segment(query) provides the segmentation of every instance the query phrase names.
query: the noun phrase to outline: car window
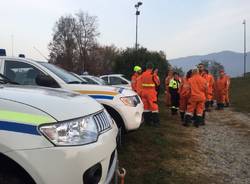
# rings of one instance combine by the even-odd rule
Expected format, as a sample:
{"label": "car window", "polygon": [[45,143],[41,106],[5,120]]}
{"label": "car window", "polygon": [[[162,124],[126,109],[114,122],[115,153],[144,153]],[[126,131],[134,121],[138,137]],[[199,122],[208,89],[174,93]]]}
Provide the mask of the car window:
{"label": "car window", "polygon": [[23,62],[17,61],[10,61],[6,60],[5,63],[4,75],[12,81],[16,82],[22,85],[37,85],[36,81],[36,77],[40,74],[42,73],[42,72],[33,66],[29,64]]}
{"label": "car window", "polygon": [[99,84],[97,82],[87,77],[81,77],[84,79],[89,83],[87,84]]}
{"label": "car window", "polygon": [[69,72],[55,65],[49,63],[43,62],[38,62],[52,72],[60,78],[65,82],[69,84],[81,84],[82,82],[81,80],[73,75]]}
{"label": "car window", "polygon": [[105,77],[100,78],[103,79],[108,85],[108,77],[107,76]]}
{"label": "car window", "polygon": [[110,84],[113,85],[126,84],[128,84],[126,81],[118,77],[110,77]]}
{"label": "car window", "polygon": [[94,76],[94,79],[100,83],[102,85],[107,85],[107,82],[101,78],[97,77]]}

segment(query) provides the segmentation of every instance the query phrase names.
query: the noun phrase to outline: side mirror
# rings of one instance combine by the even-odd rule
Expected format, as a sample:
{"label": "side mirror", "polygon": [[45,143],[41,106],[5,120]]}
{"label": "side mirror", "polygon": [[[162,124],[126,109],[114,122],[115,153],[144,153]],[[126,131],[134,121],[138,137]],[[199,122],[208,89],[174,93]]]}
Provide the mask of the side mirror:
{"label": "side mirror", "polygon": [[58,88],[60,87],[54,79],[47,75],[43,74],[38,74],[35,80],[36,80],[37,85],[47,87]]}

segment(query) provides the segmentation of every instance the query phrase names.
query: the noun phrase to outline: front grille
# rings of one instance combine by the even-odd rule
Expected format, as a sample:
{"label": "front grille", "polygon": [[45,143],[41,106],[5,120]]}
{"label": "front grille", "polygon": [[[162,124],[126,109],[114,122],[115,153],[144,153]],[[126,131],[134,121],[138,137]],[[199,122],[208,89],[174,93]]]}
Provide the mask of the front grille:
{"label": "front grille", "polygon": [[93,118],[96,123],[98,132],[101,133],[107,130],[107,129],[111,128],[110,122],[107,116],[104,111],[101,112],[93,116]]}

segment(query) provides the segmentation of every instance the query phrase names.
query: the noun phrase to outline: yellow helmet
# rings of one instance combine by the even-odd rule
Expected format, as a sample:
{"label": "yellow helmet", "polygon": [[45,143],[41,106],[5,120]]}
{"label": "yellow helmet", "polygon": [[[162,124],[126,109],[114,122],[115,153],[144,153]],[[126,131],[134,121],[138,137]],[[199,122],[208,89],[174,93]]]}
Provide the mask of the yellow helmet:
{"label": "yellow helmet", "polygon": [[142,70],[140,66],[135,66],[134,69],[135,72],[137,72],[141,70]]}

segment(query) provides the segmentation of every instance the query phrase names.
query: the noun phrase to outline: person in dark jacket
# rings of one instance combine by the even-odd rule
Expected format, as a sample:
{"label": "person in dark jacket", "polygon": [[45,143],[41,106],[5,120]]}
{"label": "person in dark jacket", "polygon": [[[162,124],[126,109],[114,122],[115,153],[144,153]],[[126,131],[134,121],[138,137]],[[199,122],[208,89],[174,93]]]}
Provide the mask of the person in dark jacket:
{"label": "person in dark jacket", "polygon": [[169,90],[171,97],[171,109],[172,115],[173,115],[177,114],[179,107],[179,102],[180,98],[179,93],[179,85],[180,87],[179,74],[176,72],[174,72],[173,77],[174,78],[170,80],[169,85]]}

